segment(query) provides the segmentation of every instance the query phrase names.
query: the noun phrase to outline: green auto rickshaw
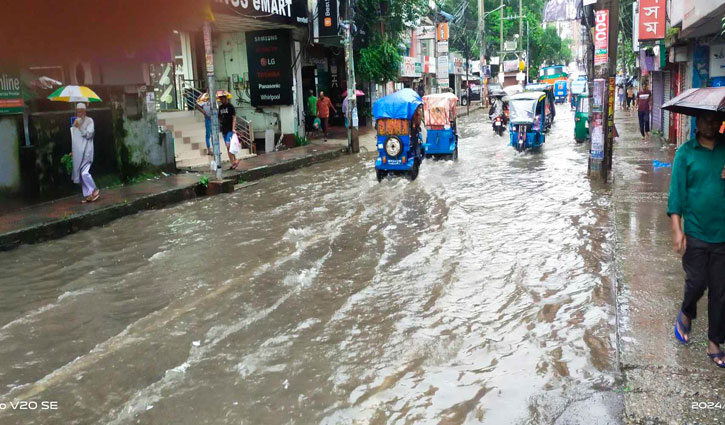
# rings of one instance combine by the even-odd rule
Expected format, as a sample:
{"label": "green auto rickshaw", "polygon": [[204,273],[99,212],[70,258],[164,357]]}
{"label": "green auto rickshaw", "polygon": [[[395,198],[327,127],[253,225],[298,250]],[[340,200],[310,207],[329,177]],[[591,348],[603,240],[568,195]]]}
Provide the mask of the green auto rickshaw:
{"label": "green auto rickshaw", "polygon": [[575,114],[575,132],[574,134],[576,142],[584,142],[589,139],[589,123],[590,101],[590,96],[587,94],[579,94],[577,98]]}

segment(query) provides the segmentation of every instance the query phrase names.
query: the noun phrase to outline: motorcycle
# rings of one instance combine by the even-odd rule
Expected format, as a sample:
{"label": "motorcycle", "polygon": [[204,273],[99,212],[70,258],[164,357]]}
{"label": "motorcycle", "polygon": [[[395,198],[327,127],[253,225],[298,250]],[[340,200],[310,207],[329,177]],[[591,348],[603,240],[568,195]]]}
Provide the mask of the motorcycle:
{"label": "motorcycle", "polygon": [[500,115],[495,117],[492,124],[494,132],[499,136],[502,136],[505,130],[505,125],[503,117]]}

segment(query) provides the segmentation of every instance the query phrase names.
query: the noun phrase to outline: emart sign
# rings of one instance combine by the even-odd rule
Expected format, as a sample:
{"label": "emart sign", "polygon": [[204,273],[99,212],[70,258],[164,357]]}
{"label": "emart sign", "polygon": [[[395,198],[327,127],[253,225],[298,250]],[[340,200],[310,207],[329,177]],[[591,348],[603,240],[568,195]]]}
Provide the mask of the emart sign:
{"label": "emart sign", "polygon": [[10,75],[4,74],[0,74],[0,114],[15,114],[22,113],[24,105],[24,102],[22,98],[20,78]]}

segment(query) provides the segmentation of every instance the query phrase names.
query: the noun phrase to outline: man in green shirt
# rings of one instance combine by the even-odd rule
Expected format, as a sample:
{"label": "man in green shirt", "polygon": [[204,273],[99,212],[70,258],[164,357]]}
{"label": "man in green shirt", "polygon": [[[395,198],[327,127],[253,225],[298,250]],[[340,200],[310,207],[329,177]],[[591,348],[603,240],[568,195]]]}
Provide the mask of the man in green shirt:
{"label": "man in green shirt", "polygon": [[[708,289],[708,342],[707,354],[718,367],[725,367],[725,356],[719,347],[725,340],[725,145],[718,141],[718,129],[723,118],[707,111],[696,118],[696,137],[681,146],[676,153],[672,172],[668,205],[668,214],[671,219],[672,234],[674,250],[682,255],[683,268],[686,274],[683,302],[675,324],[675,336],[684,344],[688,343],[692,320],[696,318],[697,302]],[[684,232],[682,225],[684,218]]]}
{"label": "man in green shirt", "polygon": [[306,123],[307,131],[313,131],[314,125],[314,121],[317,115],[317,98],[314,94],[313,89],[308,91],[309,96],[307,99],[307,108]]}

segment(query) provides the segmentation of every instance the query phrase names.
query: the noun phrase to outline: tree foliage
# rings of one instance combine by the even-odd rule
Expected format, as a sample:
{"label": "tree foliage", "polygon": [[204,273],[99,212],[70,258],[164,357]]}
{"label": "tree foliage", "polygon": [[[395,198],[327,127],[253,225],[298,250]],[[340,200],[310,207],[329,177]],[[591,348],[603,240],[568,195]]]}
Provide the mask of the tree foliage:
{"label": "tree foliage", "polygon": [[[568,42],[562,41],[553,27],[546,27],[542,25],[545,0],[524,0],[522,4],[523,22],[520,37],[522,50],[526,49],[526,21],[529,25],[528,41],[530,54],[529,63],[529,78],[537,78],[539,66],[545,63],[565,63],[571,60],[572,52]],[[498,56],[501,45],[501,28],[503,33],[503,41],[514,41],[514,34],[519,34],[519,19],[500,19],[519,16],[518,2],[508,0],[503,3],[504,8],[496,10],[501,4],[501,0],[485,0],[485,10],[488,14],[485,18],[485,33],[486,55],[489,59],[494,56]],[[463,8],[464,12],[461,18],[451,26],[451,48],[464,52],[470,45],[472,58],[480,56],[479,50],[481,45],[478,29],[478,0],[443,0],[443,7],[450,11],[455,12]]]}
{"label": "tree foliage", "polygon": [[402,59],[395,45],[382,37],[378,37],[375,42],[359,51],[359,57],[356,61],[356,74],[360,76],[363,80],[379,83],[384,83],[388,81],[395,81],[398,77],[400,65]]}
{"label": "tree foliage", "polygon": [[355,48],[356,73],[364,80],[382,83],[388,81],[394,81],[398,79],[401,56],[397,48],[402,39],[403,34],[419,21],[421,17],[427,14],[427,2],[423,0],[356,0],[355,17],[355,23],[357,30],[356,39],[354,44]]}

